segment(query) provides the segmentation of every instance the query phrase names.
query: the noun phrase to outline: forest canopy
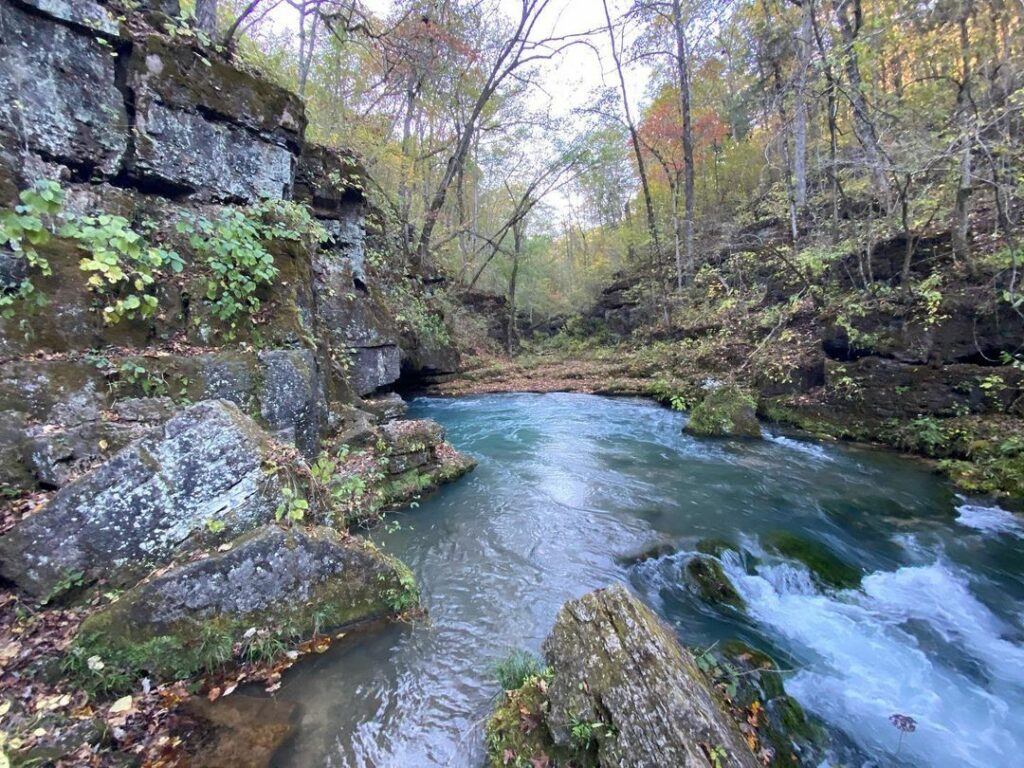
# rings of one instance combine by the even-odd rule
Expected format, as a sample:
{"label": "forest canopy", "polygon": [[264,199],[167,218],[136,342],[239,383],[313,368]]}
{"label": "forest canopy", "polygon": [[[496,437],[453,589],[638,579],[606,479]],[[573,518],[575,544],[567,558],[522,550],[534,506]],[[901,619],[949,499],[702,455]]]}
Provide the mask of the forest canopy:
{"label": "forest canopy", "polygon": [[1008,0],[897,2],[890,0],[587,0],[377,0],[199,0],[196,17],[218,14],[208,32],[248,63],[306,98],[312,138],[323,143],[355,149],[374,181],[373,198],[407,262],[441,267],[460,285],[505,294],[526,312],[547,315],[581,308],[620,270],[640,271],[662,301],[718,270],[729,253],[757,242],[759,229],[772,224],[785,236],[772,253],[804,283],[844,256],[854,253],[858,283],[872,284],[871,251],[880,242],[899,236],[906,245],[900,280],[909,285],[916,242],[947,231],[957,263],[969,270],[997,268],[994,293],[1018,306],[1016,220],[1022,181],[1021,3]]}

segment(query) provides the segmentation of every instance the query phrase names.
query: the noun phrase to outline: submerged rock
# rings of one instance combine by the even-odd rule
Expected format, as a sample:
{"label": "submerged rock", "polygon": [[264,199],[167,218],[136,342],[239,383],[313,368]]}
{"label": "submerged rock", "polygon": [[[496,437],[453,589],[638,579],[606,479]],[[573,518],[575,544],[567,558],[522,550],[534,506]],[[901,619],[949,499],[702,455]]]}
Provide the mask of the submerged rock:
{"label": "submerged rock", "polygon": [[803,564],[822,585],[839,589],[856,588],[860,584],[862,575],[860,569],[837,556],[822,543],[792,533],[780,532],[768,538],[767,545],[784,557],[795,560]]}
{"label": "submerged rock", "polygon": [[758,764],[733,722],[722,712],[713,693],[688,651],[679,644],[672,631],[661,623],[654,614],[620,585],[588,594],[563,606],[543,647],[546,659],[555,672],[546,686],[550,708],[544,719],[555,749],[568,749],[581,756],[581,764],[619,767],[676,766],[680,768],[734,767],[753,768]]}
{"label": "submerged rock", "polygon": [[692,411],[688,422],[683,431],[689,435],[712,437],[739,437],[762,438],[762,432],[756,417],[756,402],[750,393],[735,386],[726,384],[717,387],[708,391],[704,398]]}
{"label": "submerged rock", "polygon": [[149,435],[133,443],[102,465],[61,489],[43,510],[25,519],[0,540],[0,574],[37,597],[45,596],[73,573],[89,581],[104,578],[116,585],[128,585],[154,566],[168,561],[178,552],[198,547],[204,540],[223,541],[273,519],[281,497],[281,479],[273,463],[282,448],[234,405],[225,401],[205,401],[192,406]]}
{"label": "submerged rock", "polygon": [[741,610],[745,608],[746,604],[724,572],[720,563],[712,557],[704,555],[696,555],[686,563],[685,572],[690,582],[704,600],[713,604],[725,604]]}
{"label": "submerged rock", "polygon": [[203,726],[202,735],[192,751],[196,753],[188,761],[193,768],[269,768],[276,750],[297,731],[298,704],[277,698],[259,698],[236,694],[210,703],[205,697],[193,697],[183,705],[184,711]]}
{"label": "submerged rock", "polygon": [[419,598],[413,577],[406,567],[365,542],[324,527],[287,530],[271,524],[231,542],[230,549],[175,567],[142,583],[83,622],[75,643],[78,657],[98,656],[106,666],[130,675],[146,672],[170,679],[184,678],[222,665],[231,658],[236,643],[242,643],[242,655],[261,660],[267,648],[257,647],[264,637],[272,638],[266,644],[309,639],[318,633],[357,622],[397,614],[414,606]]}
{"label": "submerged rock", "polygon": [[672,555],[677,551],[674,545],[669,542],[663,541],[659,542],[655,542],[633,553],[621,555],[616,558],[616,562],[625,567],[631,567],[647,561],[654,560]]}

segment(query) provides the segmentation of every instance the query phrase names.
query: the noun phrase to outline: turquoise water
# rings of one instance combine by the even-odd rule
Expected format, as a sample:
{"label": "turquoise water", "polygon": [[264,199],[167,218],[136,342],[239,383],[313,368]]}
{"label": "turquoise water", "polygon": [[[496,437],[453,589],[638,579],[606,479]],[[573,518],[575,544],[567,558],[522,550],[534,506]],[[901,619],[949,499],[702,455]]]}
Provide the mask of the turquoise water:
{"label": "turquoise water", "polygon": [[[626,582],[694,647],[736,637],[771,652],[790,673],[786,688],[857,751],[846,765],[1008,766],[1024,751],[1024,573],[1024,526],[1005,510],[959,498],[922,464],[882,452],[775,436],[760,442],[723,442],[683,436],[685,417],[644,401],[564,394],[518,394],[414,401],[410,417],[436,419],[447,427],[450,442],[479,460],[477,471],[394,517],[403,529],[372,537],[412,567],[420,581],[430,621],[362,634],[289,671],[279,695],[301,704],[301,731],[278,757],[278,766],[474,766],[483,759],[482,725],[498,692],[491,666],[513,647],[539,648],[563,602],[616,580]],[[747,554],[724,553],[723,564],[749,606],[745,613],[709,607],[687,588],[681,571],[699,538],[727,538]],[[802,567],[764,551],[762,540],[779,531],[795,532],[825,544],[865,574],[857,590],[821,590]],[[660,540],[673,543],[678,553],[627,568],[617,560]],[[918,721],[896,755],[897,733],[887,719],[897,711]]]}

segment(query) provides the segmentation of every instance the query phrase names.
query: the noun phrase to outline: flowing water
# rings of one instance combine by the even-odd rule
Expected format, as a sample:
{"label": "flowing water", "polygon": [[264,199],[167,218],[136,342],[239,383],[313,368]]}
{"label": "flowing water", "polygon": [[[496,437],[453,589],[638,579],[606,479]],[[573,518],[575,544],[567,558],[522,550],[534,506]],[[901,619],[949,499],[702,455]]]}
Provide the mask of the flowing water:
{"label": "flowing water", "polygon": [[[563,602],[616,580],[625,581],[694,647],[736,637],[770,652],[789,670],[786,688],[857,752],[844,765],[1010,766],[1024,754],[1024,529],[1019,518],[998,508],[958,498],[923,465],[891,454],[776,436],[758,443],[694,439],[680,433],[686,417],[643,401],[563,394],[414,400],[410,416],[435,418],[446,426],[451,443],[479,460],[477,471],[396,517],[403,529],[373,536],[388,551],[408,562],[420,580],[430,621],[367,633],[299,666],[287,675],[279,695],[301,703],[301,732],[278,758],[280,767],[479,767],[483,758],[482,725],[498,692],[492,665],[514,647],[538,650]],[[730,538],[747,554],[723,553],[724,567],[749,606],[746,613],[719,611],[698,599],[685,585],[681,569],[700,538]],[[810,537],[863,570],[859,590],[821,590],[799,564],[766,553],[763,542],[780,530]],[[627,567],[616,559],[658,541],[672,542],[678,553]],[[918,729],[901,739],[887,718],[896,712],[914,717]]]}

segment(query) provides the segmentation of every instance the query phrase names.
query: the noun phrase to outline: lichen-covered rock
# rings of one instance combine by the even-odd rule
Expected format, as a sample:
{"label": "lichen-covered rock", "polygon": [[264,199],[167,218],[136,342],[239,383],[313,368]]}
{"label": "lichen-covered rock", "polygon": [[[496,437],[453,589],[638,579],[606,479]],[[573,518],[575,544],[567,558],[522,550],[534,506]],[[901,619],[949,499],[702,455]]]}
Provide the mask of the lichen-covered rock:
{"label": "lichen-covered rock", "polygon": [[243,72],[216,58],[206,58],[191,49],[172,45],[155,35],[134,48],[128,67],[127,82],[135,97],[135,143],[131,173],[150,184],[157,183],[194,195],[199,199],[249,201],[265,198],[281,199],[291,197],[296,157],[306,123],[302,101],[285,90]]}
{"label": "lichen-covered rock", "polygon": [[315,356],[310,349],[270,350],[261,353],[262,379],[259,395],[261,417],[271,430],[282,431],[285,440],[294,444],[308,457],[315,456],[319,449],[321,433],[325,417],[324,397],[320,383]]}
{"label": "lichen-covered rock", "polygon": [[762,437],[760,425],[756,417],[756,402],[749,393],[733,385],[723,384],[709,390],[702,401],[691,411],[689,420],[684,428],[685,433],[696,436],[715,437],[743,437],[758,438]]}
{"label": "lichen-covered rock", "polygon": [[652,612],[619,584],[564,604],[544,645],[544,655],[555,673],[548,687],[551,709],[546,721],[556,746],[581,746],[578,732],[574,743],[572,725],[581,722],[591,724],[589,742],[584,749],[591,752],[597,765],[620,768],[666,766],[681,768],[734,767],[753,768],[759,764],[730,718],[724,714],[689,652],[681,647],[671,630],[662,624]]}
{"label": "lichen-covered rock", "polygon": [[278,144],[299,148],[306,123],[304,103],[298,96],[283,88],[240,69],[223,59],[213,56],[207,57],[190,47],[178,45],[159,35],[151,35],[134,48],[128,66],[128,83],[138,102],[158,102],[166,108],[205,115],[211,120],[227,122],[244,128]]}
{"label": "lichen-covered rock", "polygon": [[279,199],[291,197],[293,155],[288,149],[256,138],[243,129],[226,124],[211,122],[198,114],[168,109],[153,100],[136,113],[136,150],[132,163],[132,172],[147,182],[164,184],[179,192],[193,193],[202,199],[249,202],[261,199]]}
{"label": "lichen-covered rock", "polygon": [[117,584],[128,584],[154,565],[169,561],[177,552],[197,546],[205,537],[223,540],[271,520],[281,499],[281,482],[272,464],[280,448],[249,418],[227,401],[200,402],[173,418],[154,434],[140,439],[85,476],[63,487],[43,510],[27,518],[0,539],[0,573],[33,595],[45,596],[71,573],[81,573],[88,580],[103,578]]}
{"label": "lichen-covered rock", "polygon": [[444,428],[439,424],[431,420],[423,419],[419,420],[408,420],[394,421],[383,425],[381,429],[382,435],[392,455],[416,453],[439,444],[444,441],[445,433]]}
{"label": "lichen-covered rock", "polygon": [[116,84],[115,60],[109,47],[101,46],[91,34],[81,33],[65,25],[29,15],[7,3],[0,5],[0,112],[0,139],[7,133],[10,140],[58,162],[111,175],[117,172],[127,147],[129,123],[123,97]]}
{"label": "lichen-covered rock", "polygon": [[286,529],[270,524],[231,542],[230,549],[175,567],[140,584],[83,622],[75,643],[80,655],[98,655],[108,665],[139,673],[144,671],[165,678],[184,677],[226,662],[234,645],[267,629],[279,640],[300,641],[351,623],[389,616],[414,607],[418,598],[414,579],[406,567],[367,543],[323,527]]}
{"label": "lichen-covered rock", "polygon": [[389,385],[398,380],[401,370],[401,354],[398,346],[390,344],[373,347],[356,347],[353,356],[354,360],[350,376],[352,386],[359,395],[369,394],[381,387]]}
{"label": "lichen-covered rock", "polygon": [[118,21],[110,11],[94,0],[20,0],[23,4],[31,7],[58,20],[80,28],[87,33],[104,35],[110,37],[118,37],[120,30]]}

